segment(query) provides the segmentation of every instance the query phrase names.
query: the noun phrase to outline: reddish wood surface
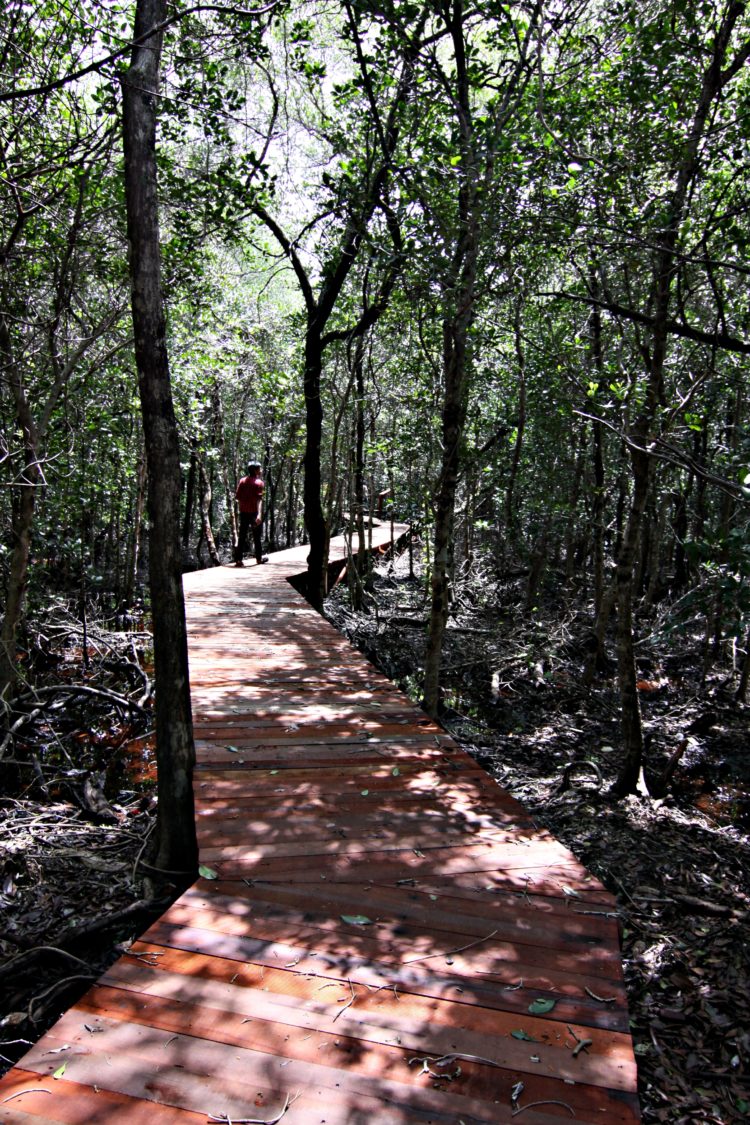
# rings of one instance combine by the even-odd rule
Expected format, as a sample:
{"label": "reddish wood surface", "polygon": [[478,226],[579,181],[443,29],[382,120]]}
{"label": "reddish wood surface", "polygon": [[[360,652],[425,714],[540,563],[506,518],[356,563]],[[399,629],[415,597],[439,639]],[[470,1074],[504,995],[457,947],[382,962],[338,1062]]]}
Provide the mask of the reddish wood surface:
{"label": "reddish wood surface", "polygon": [[[275,554],[264,567],[222,568],[186,576],[191,676],[198,755],[195,788],[201,862],[215,873],[189,889],[0,1082],[0,1121],[140,1124],[282,1120],[288,1125],[404,1125],[412,1122],[475,1125],[512,1121],[520,1109],[522,1125],[553,1125],[562,1121],[631,1125],[640,1120],[614,903],[602,885],[463,752],[295,594],[286,579],[304,569],[304,549]],[[535,1001],[555,1001],[546,1015],[529,1011]],[[389,529],[378,530],[374,543],[387,542]]]}

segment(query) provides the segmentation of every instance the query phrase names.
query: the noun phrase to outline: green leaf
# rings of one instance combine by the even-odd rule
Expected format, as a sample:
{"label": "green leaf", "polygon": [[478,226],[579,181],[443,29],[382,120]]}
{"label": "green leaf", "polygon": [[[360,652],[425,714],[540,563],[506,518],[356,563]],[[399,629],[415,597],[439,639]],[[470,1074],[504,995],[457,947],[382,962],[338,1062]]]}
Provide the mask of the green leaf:
{"label": "green leaf", "polygon": [[400,775],[400,770],[398,766],[395,766],[392,770],[392,776],[396,777]]}
{"label": "green leaf", "polygon": [[340,917],[345,923],[353,925],[363,926],[372,924],[372,920],[368,917],[364,915],[342,915]]}
{"label": "green leaf", "polygon": [[205,879],[214,880],[218,878],[218,874],[216,870],[205,865],[200,865],[198,870],[200,875]]}
{"label": "green leaf", "polygon": [[555,999],[541,997],[536,999],[529,1005],[528,1010],[530,1014],[539,1015],[548,1013],[554,1008],[557,1002]]}
{"label": "green leaf", "polygon": [[63,1077],[66,1071],[67,1063],[63,1063],[57,1070],[53,1072],[52,1079],[59,1079]]}
{"label": "green leaf", "polygon": [[365,789],[361,790],[361,796],[365,796],[369,795],[369,789]]}
{"label": "green leaf", "polygon": [[226,745],[225,748],[228,751],[232,753],[238,753],[239,751],[237,747],[230,745]]}
{"label": "green leaf", "polygon": [[511,1031],[511,1035],[514,1039],[531,1042],[535,1042],[537,1041],[524,1030],[522,1029]]}

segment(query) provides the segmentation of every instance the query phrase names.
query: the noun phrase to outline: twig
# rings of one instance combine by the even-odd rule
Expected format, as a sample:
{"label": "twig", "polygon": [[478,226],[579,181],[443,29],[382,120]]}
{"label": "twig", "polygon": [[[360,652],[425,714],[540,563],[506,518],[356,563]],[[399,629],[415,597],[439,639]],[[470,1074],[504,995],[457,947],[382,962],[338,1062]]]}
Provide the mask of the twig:
{"label": "twig", "polygon": [[227,1114],[215,1115],[207,1114],[207,1118],[209,1122],[219,1122],[225,1125],[274,1125],[281,1120],[288,1110],[301,1096],[301,1092],[297,1092],[292,1099],[288,1094],[284,1105],[278,1115],[270,1119],[252,1118],[232,1118]]}
{"label": "twig", "polygon": [[13,724],[9,729],[0,747],[0,759],[2,759],[6,750],[14,735],[25,723],[30,722],[38,718],[42,711],[42,707],[39,707],[29,713],[21,715]]}
{"label": "twig", "polygon": [[584,986],[585,992],[592,998],[599,1002],[607,1004],[615,1003],[618,997],[602,997],[596,994],[590,989],[586,986]]}
{"label": "twig", "polygon": [[567,1109],[574,1118],[576,1115],[575,1110],[569,1104],[562,1101],[554,1100],[543,1100],[539,1101],[531,1102],[512,1111],[511,1117],[514,1117],[528,1109],[546,1105],[556,1105],[561,1106]]}
{"label": "twig", "polygon": [[572,1052],[572,1057],[576,1058],[581,1051],[586,1050],[592,1045],[593,1041],[589,1038],[580,1038],[570,1025],[567,1025],[567,1029],[577,1043]]}
{"label": "twig", "polygon": [[93,972],[85,974],[79,974],[57,981],[39,994],[31,999],[28,1006],[28,1017],[31,1022],[35,1022],[34,1010],[36,1005],[41,1003],[51,996],[75,982],[80,981],[87,981],[96,980],[97,974]]}
{"label": "twig", "polygon": [[495,929],[489,934],[477,940],[460,947],[446,951],[441,951],[409,959],[403,962],[404,965],[412,964],[436,957],[448,957],[467,950],[489,940],[497,934],[499,930]]}
{"label": "twig", "polygon": [[350,979],[348,979],[351,995],[350,999],[346,1003],[337,1013],[331,1022],[335,1022],[347,1009],[351,1007],[357,998],[356,993],[353,987]]}
{"label": "twig", "polygon": [[424,1057],[426,1058],[416,1057],[409,1060],[409,1066],[414,1062],[430,1062],[440,1066],[447,1065],[451,1062],[459,1060],[485,1065],[501,1069],[506,1069],[505,1064],[497,1062],[496,1060],[486,1057],[460,1052],[454,1052],[436,1058]]}
{"label": "twig", "polygon": [[16,1098],[29,1093],[39,1093],[52,1094],[51,1090],[44,1088],[29,1088],[10,1095],[2,1100],[0,1104],[4,1104]]}
{"label": "twig", "polygon": [[43,953],[53,953],[67,958],[77,963],[85,969],[90,969],[91,967],[88,963],[68,952],[55,946],[50,946],[42,945],[22,952],[14,956],[3,965],[0,972],[3,976],[10,971],[10,969],[20,961],[29,958],[34,958]]}
{"label": "twig", "polygon": [[462,1071],[460,1067],[456,1067],[456,1070],[452,1073],[439,1073],[430,1069],[430,1063],[440,1066],[455,1060],[456,1056],[450,1055],[439,1058],[432,1058],[428,1056],[422,1057],[415,1057],[409,1060],[409,1065],[416,1063],[420,1063],[422,1068],[419,1075],[425,1074],[434,1079],[450,1082],[461,1076]]}
{"label": "twig", "polygon": [[146,713],[144,708],[134,701],[115,692],[107,689],[95,688],[84,685],[55,684],[36,688],[31,692],[16,699],[16,703],[29,701],[37,703],[40,696],[60,694],[65,695],[84,695],[106,699],[126,710],[135,710]]}
{"label": "twig", "polygon": [[150,839],[151,835],[157,824],[156,818],[148,829],[143,839],[143,842],[138,852],[133,865],[131,879],[134,885],[136,881],[138,868],[142,860],[142,857]]}

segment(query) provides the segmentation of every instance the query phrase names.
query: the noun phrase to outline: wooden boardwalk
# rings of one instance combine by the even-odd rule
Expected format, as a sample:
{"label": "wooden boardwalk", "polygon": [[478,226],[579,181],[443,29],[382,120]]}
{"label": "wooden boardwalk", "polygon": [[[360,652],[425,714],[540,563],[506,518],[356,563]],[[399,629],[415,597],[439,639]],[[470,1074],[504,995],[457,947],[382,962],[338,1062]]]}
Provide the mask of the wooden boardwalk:
{"label": "wooden boardwalk", "polygon": [[285,580],[304,569],[304,550],[277,553],[265,567],[219,568],[186,576],[193,703],[199,765],[194,782],[202,863],[218,877],[198,880],[0,1082],[0,1121],[87,1123],[283,1122],[288,1125],[498,1124],[519,1117],[523,1125],[555,1125],[561,1121],[629,1125],[640,1120],[613,899],[564,847],[535,826],[521,807],[303,601]]}

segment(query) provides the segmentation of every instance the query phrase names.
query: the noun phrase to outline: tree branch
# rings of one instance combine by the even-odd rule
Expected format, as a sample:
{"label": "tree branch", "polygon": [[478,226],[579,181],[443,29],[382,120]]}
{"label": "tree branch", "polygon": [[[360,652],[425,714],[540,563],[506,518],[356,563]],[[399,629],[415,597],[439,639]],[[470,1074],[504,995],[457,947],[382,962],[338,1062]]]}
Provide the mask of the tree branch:
{"label": "tree branch", "polygon": [[[750,342],[732,336],[724,332],[709,332],[672,320],[666,320],[666,329],[668,333],[716,348],[750,356]],[[590,296],[577,295],[566,291],[542,291],[540,296],[580,303],[609,312],[624,319],[650,327],[655,327],[656,318],[616,303],[599,300]]]}

